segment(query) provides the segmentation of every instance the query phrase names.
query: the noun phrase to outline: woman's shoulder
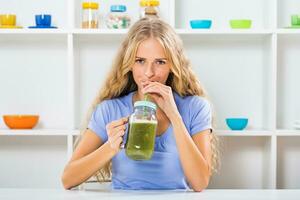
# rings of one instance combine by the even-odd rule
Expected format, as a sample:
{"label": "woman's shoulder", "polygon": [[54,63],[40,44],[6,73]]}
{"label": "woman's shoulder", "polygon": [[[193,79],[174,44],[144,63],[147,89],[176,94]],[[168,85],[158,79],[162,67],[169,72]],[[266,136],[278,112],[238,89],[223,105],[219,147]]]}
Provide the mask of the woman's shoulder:
{"label": "woman's shoulder", "polygon": [[133,93],[134,92],[129,92],[131,93],[122,96],[110,99],[106,99],[101,102],[96,106],[99,107],[103,107],[107,108],[112,107],[126,107],[130,106],[131,98],[131,97]]}

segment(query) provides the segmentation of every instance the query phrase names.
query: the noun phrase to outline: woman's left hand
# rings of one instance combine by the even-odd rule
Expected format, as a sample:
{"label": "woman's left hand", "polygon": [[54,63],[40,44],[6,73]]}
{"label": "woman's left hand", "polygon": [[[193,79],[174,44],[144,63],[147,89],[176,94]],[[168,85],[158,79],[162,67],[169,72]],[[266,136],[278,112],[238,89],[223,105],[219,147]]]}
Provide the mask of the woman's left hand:
{"label": "woman's left hand", "polygon": [[167,86],[158,82],[151,82],[149,81],[148,85],[143,88],[142,90],[143,94],[144,94],[148,93],[153,99],[157,104],[162,111],[166,114],[169,119],[171,120],[171,117],[173,117],[179,114],[174,98],[172,91],[172,88],[169,86]]}

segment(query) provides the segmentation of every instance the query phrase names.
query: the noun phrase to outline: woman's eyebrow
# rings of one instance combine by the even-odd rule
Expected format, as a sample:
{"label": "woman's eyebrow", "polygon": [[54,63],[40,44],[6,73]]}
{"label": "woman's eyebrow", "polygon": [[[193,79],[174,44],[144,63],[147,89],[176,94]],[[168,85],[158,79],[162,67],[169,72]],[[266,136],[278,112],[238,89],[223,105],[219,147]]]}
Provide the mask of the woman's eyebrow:
{"label": "woman's eyebrow", "polygon": [[[155,58],[155,60],[167,60],[167,58]],[[145,59],[145,60],[147,59],[142,57],[136,56],[136,59]]]}
{"label": "woman's eyebrow", "polygon": [[136,59],[142,59],[146,60],[146,58],[144,58],[136,56]]}
{"label": "woman's eyebrow", "polygon": [[167,58],[157,58],[154,60],[167,60]]}

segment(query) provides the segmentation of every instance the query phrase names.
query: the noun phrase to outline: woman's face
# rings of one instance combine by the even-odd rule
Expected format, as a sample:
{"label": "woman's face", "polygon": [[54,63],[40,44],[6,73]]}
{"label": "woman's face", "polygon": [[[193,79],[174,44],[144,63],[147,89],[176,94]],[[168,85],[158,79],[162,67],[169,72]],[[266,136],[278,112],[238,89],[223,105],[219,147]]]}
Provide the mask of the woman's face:
{"label": "woman's face", "polygon": [[140,43],[136,53],[135,62],[132,67],[133,78],[138,86],[139,90],[146,86],[149,81],[155,82],[159,82],[165,84],[167,80],[168,76],[170,72],[170,62],[168,61],[163,48],[159,42],[154,38],[150,38]]}

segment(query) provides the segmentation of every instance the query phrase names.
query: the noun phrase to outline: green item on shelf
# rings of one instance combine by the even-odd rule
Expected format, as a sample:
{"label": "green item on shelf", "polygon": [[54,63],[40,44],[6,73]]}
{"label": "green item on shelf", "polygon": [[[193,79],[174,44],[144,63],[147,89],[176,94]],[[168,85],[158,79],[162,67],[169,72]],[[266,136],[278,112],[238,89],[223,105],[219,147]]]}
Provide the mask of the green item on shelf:
{"label": "green item on shelf", "polygon": [[300,15],[291,15],[291,26],[295,26],[300,25]]}
{"label": "green item on shelf", "polygon": [[252,20],[244,19],[232,19],[234,20],[230,20],[230,24],[231,28],[236,29],[247,29],[251,28],[252,22]]}

